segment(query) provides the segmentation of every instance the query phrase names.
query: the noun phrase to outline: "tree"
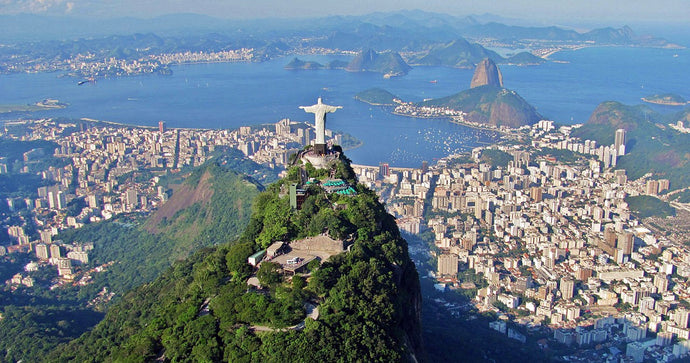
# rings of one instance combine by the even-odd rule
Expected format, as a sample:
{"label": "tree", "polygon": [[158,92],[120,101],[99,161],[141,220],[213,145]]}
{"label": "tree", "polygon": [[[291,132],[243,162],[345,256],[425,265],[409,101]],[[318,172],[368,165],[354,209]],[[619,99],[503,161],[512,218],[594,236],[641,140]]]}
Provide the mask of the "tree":
{"label": "tree", "polygon": [[282,280],[280,272],[280,265],[276,263],[270,262],[262,262],[257,272],[257,277],[259,281],[262,286],[271,286],[281,282]]}
{"label": "tree", "polygon": [[230,247],[229,251],[226,255],[226,264],[229,271],[238,280],[243,280],[251,274],[251,266],[248,264],[247,259],[253,252],[251,244],[247,243],[242,243]]}
{"label": "tree", "polygon": [[313,272],[320,267],[320,263],[319,259],[314,259],[307,264],[307,267],[306,267],[308,271]]}
{"label": "tree", "polygon": [[493,303],[493,306],[504,312],[506,312],[509,310],[508,306],[504,303],[498,300]]}
{"label": "tree", "polygon": [[257,239],[262,248],[266,248],[272,243],[279,240],[285,239],[293,228],[290,219],[292,211],[287,198],[276,198],[267,203],[264,214],[263,229]]}
{"label": "tree", "polygon": [[293,277],[292,280],[293,289],[298,290],[299,290],[303,289],[306,285],[306,283],[303,277],[301,276],[297,276],[297,275]]}

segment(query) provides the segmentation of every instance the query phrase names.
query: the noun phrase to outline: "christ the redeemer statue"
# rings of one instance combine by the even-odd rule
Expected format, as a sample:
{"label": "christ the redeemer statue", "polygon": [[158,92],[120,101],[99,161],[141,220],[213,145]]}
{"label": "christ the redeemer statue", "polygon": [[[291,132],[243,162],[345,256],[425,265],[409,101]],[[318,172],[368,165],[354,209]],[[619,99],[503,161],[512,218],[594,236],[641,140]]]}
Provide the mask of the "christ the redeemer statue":
{"label": "christ the redeemer statue", "polygon": [[342,106],[331,106],[322,103],[322,99],[319,97],[316,105],[308,106],[298,106],[306,112],[315,114],[315,121],[316,135],[314,151],[319,155],[323,155],[326,153],[325,132],[325,128],[326,114],[334,112],[338,109],[342,108]]}

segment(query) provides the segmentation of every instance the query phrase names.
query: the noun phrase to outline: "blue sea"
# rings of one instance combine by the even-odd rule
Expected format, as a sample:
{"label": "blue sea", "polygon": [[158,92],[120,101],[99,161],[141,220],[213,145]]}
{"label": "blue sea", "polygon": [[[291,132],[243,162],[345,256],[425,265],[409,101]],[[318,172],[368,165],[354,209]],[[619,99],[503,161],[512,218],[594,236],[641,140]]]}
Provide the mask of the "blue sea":
{"label": "blue sea", "polygon": [[[455,124],[443,119],[418,119],[392,115],[389,109],[371,106],[354,100],[354,94],[369,88],[381,87],[409,102],[450,95],[468,88],[473,71],[438,67],[417,67],[406,76],[388,79],[374,73],[351,73],[340,70],[289,71],[282,68],[291,58],[283,58],[261,63],[227,63],[174,66],[172,76],[153,75],[100,79],[94,84],[77,85],[78,80],[55,73],[0,75],[0,104],[30,104],[46,98],[55,98],[70,105],[67,109],[35,112],[30,114],[0,114],[0,120],[57,116],[98,119],[129,124],[154,126],[162,119],[169,127],[232,128],[247,125],[276,122],[285,117],[298,121],[313,121],[311,114],[304,113],[298,106],[312,104],[321,96],[326,103],[344,107],[328,117],[327,128],[350,133],[364,142],[362,146],[346,153],[356,163],[376,165],[380,162],[388,162],[395,166],[416,167],[424,160],[431,161],[451,153],[466,150],[496,140],[496,135]],[[585,122],[599,102],[613,100],[628,104],[641,104],[640,98],[650,94],[672,92],[690,99],[690,50],[613,48],[591,48],[557,53],[545,65],[525,67],[501,66],[505,86],[516,91],[529,102],[546,118],[565,124]],[[301,59],[324,62],[347,57],[302,56]],[[651,106],[662,113],[678,112],[679,107]]]}

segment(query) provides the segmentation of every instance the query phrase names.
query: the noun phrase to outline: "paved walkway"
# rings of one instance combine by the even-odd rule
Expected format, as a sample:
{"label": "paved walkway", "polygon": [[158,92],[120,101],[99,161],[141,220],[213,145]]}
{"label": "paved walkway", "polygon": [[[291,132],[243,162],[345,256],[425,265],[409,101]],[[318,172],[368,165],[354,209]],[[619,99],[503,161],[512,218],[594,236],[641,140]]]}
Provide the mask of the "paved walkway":
{"label": "paved walkway", "polygon": [[306,323],[306,319],[310,318],[314,320],[318,320],[319,315],[319,311],[318,307],[310,303],[306,303],[305,308],[307,315],[305,318],[305,320],[295,325],[283,328],[275,328],[267,326],[255,325],[250,326],[250,329],[254,331],[267,332],[275,332],[277,331],[282,332],[290,330],[300,330],[304,329]]}

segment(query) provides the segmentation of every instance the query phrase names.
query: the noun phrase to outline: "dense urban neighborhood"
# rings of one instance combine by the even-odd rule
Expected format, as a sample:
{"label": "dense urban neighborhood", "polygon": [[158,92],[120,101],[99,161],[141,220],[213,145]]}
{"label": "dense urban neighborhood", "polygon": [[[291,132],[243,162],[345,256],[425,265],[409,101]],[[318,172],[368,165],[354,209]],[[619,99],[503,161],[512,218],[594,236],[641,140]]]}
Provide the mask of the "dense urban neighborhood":
{"label": "dense urban neighborhood", "polygon": [[[470,153],[446,157],[431,165],[425,162],[420,168],[396,168],[384,163],[376,166],[352,165],[359,181],[377,192],[402,231],[428,242],[437,269],[430,272],[438,292],[466,295],[469,303],[460,310],[498,314],[489,327],[523,343],[533,334],[543,336],[545,328],[551,333],[537,343],[540,348],[578,346],[577,357],[625,355],[638,362],[649,358],[669,360],[688,354],[690,307],[690,252],[686,243],[690,230],[682,227],[669,232],[644,214],[645,208],[684,190],[671,188],[669,181],[650,174],[636,180],[629,180],[625,170],[614,169],[619,155],[625,155],[625,130],[616,131],[614,145],[601,145],[569,136],[576,126],[555,127],[550,121],[506,131],[507,142],[474,149]],[[10,286],[34,286],[32,271],[56,267],[59,278],[51,282],[51,290],[65,284],[87,285],[92,275],[110,266],[89,266],[89,252],[94,246],[53,239],[59,232],[130,213],[146,215],[166,202],[172,191],[162,180],[206,161],[225,148],[240,150],[241,155],[276,171],[285,170],[304,145],[313,142],[313,127],[285,119],[276,124],[227,130],[166,129],[164,121],[155,129],[93,122],[49,120],[29,121],[12,126],[26,131],[22,134],[5,128],[5,140],[45,140],[55,147],[32,148],[15,160],[2,159],[0,170],[38,176],[43,182],[26,197],[7,198],[8,211],[4,223],[9,239],[1,249],[4,254],[31,252],[36,258],[6,283]],[[690,215],[687,205],[673,201],[676,211],[664,219],[679,219],[677,226],[687,226]],[[331,143],[340,144],[343,138],[327,130]],[[248,170],[260,179],[261,170]]]}

